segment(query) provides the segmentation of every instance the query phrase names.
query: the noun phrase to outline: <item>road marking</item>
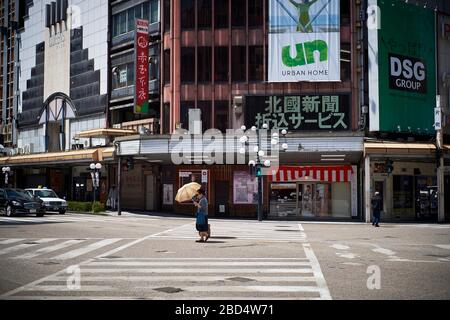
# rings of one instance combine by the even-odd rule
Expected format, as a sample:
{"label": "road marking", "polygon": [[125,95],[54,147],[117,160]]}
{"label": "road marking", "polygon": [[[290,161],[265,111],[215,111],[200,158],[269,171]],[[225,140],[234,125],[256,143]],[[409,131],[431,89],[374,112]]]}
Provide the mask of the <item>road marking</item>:
{"label": "road marking", "polygon": [[337,250],[349,250],[350,248],[350,247],[345,245],[339,244],[334,244],[329,247],[331,247]]}
{"label": "road marking", "polygon": [[304,229],[302,225],[303,224],[298,224],[299,230],[303,232],[304,230]]}
{"label": "road marking", "polygon": [[8,239],[0,241],[0,245],[10,244],[20,242],[26,240],[24,239],[19,239],[15,238],[17,239]]}
{"label": "road marking", "polygon": [[[267,269],[255,268],[242,269],[242,268],[237,269],[219,268],[211,269],[199,268],[195,269],[193,268],[191,273],[217,273],[232,274],[267,273],[297,273],[302,274],[309,273],[313,273],[313,269],[304,269],[294,268],[290,269],[274,268]],[[115,268],[109,268],[105,269],[86,267],[81,268],[83,274],[90,273],[125,273],[129,272],[134,273],[179,273],[183,274],[187,273],[187,268],[158,268],[160,269],[152,268],[128,268],[130,269],[122,268],[123,269]]]}
{"label": "road marking", "polygon": [[[205,266],[206,262],[189,262],[189,265],[186,265],[186,262],[174,262],[170,261],[164,262],[124,262],[120,261],[116,262],[112,261],[110,262],[94,262],[90,263],[90,266],[128,266],[126,267],[135,266],[182,266],[186,268],[192,266],[192,267],[201,266]],[[207,266],[256,266],[254,265],[261,266],[309,266],[309,262],[227,262],[207,262]]]}
{"label": "road marking", "polygon": [[336,255],[342,258],[350,259],[354,259],[358,256],[350,252],[346,253],[336,252]]}
{"label": "road marking", "polygon": [[397,254],[394,251],[387,249],[379,247],[380,248],[372,249],[373,253],[374,252],[390,256],[394,256]]}
{"label": "road marking", "polygon": [[[313,286],[190,286],[188,287],[181,287],[182,290],[189,292],[253,292],[268,292],[275,293],[288,292],[292,293],[307,292],[316,292],[320,293],[321,289],[317,287]],[[147,289],[149,288],[143,287],[136,287],[139,289]]]}
{"label": "road marking", "polygon": [[110,286],[97,286],[83,285],[79,288],[81,289],[73,290],[68,289],[67,285],[65,282],[64,285],[40,285],[27,288],[26,287],[26,291],[55,291],[72,292],[70,291],[76,292],[80,292],[93,291],[97,292],[106,291],[111,291],[115,290],[115,288]]}
{"label": "road marking", "polygon": [[51,246],[39,249],[33,252],[31,252],[15,257],[17,259],[29,259],[37,257],[37,256],[56,251],[70,246],[84,242],[86,240],[70,240]]}
{"label": "road marking", "polygon": [[332,300],[331,295],[327,286],[326,281],[321,270],[320,265],[312,249],[310,244],[303,244],[303,246],[306,256],[309,260],[311,264],[314,276],[316,279],[317,284],[320,289],[320,297],[325,300]]}
{"label": "road marking", "polygon": [[46,238],[44,239],[40,239],[31,241],[35,243],[26,244],[26,243],[2,249],[1,251],[0,249],[0,255],[4,255],[13,252],[18,251],[39,245],[40,244],[42,244],[50,242],[57,240],[53,238]]}
{"label": "road marking", "polygon": [[106,246],[110,245],[123,239],[119,238],[116,238],[118,239],[107,239],[96,242],[85,247],[73,250],[57,256],[56,257],[52,257],[51,259],[60,260],[65,260],[72,259],[85,254]]}
{"label": "road marking", "polygon": [[450,245],[434,245],[437,247],[442,249],[446,249],[450,250]]}

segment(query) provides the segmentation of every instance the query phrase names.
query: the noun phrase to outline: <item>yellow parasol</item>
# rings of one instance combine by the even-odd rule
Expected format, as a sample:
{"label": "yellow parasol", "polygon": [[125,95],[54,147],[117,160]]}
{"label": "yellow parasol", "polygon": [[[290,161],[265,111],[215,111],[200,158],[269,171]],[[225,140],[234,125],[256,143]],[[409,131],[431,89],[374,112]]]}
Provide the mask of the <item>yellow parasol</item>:
{"label": "yellow parasol", "polygon": [[193,197],[197,194],[197,192],[201,187],[201,185],[195,182],[191,182],[191,183],[185,185],[179,189],[175,198],[176,201],[180,203],[188,201],[191,201]]}

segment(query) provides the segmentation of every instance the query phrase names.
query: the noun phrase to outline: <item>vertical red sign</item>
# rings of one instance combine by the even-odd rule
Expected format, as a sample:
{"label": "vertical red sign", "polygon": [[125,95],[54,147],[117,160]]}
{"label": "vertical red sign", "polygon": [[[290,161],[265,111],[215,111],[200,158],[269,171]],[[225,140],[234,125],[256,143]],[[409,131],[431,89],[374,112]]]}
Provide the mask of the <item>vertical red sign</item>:
{"label": "vertical red sign", "polygon": [[148,88],[149,76],[149,65],[148,61],[149,57],[149,24],[148,20],[136,19],[135,46],[135,93],[134,114],[143,114],[148,113],[149,107],[149,92]]}

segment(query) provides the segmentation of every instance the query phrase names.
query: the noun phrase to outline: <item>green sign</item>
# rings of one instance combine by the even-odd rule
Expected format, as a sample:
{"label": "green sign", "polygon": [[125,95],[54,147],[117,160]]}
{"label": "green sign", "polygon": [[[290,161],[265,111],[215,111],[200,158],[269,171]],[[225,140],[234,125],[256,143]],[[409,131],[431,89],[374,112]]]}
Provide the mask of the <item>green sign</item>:
{"label": "green sign", "polygon": [[369,0],[369,33],[369,64],[370,130],[384,132],[408,132],[420,134],[434,134],[434,110],[436,103],[436,58],[435,11],[399,0]]}

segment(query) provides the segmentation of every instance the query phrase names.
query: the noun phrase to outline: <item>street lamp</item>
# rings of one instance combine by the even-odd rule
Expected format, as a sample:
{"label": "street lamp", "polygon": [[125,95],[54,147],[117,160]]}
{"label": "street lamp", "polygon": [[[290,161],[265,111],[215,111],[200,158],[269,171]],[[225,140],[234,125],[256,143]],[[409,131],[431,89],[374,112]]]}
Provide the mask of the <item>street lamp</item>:
{"label": "street lamp", "polygon": [[8,180],[11,173],[11,168],[9,167],[4,167],[3,166],[2,171],[5,176],[5,187],[9,186],[8,185]]}
{"label": "street lamp", "polygon": [[[256,175],[258,179],[258,220],[261,221],[263,220],[263,194],[262,185],[263,181],[262,170],[263,167],[269,167],[273,164],[269,159],[263,160],[263,159],[266,154],[261,147],[261,135],[260,130],[266,131],[269,129],[269,125],[265,122],[262,126],[262,129],[256,128],[255,126],[251,127],[251,132],[256,132],[257,136],[257,145],[253,147],[253,150],[256,154],[256,160],[250,160],[248,164],[250,167],[254,167]],[[270,139],[270,145],[274,148],[280,144],[280,137],[279,133],[275,132]],[[286,142],[287,129],[282,129],[281,134],[286,141],[281,145],[281,149],[284,153],[288,149],[288,145]],[[241,143],[249,144],[249,138],[245,135],[239,139]],[[245,149],[241,148],[239,153],[245,153]],[[247,127],[243,126],[241,128],[244,132]]]}
{"label": "street lamp", "polygon": [[94,191],[93,200],[94,204],[96,201],[96,193],[98,186],[99,188],[100,171],[102,167],[103,166],[99,163],[95,164],[96,163],[91,163],[89,167],[89,168],[91,172],[91,176],[93,184]]}

